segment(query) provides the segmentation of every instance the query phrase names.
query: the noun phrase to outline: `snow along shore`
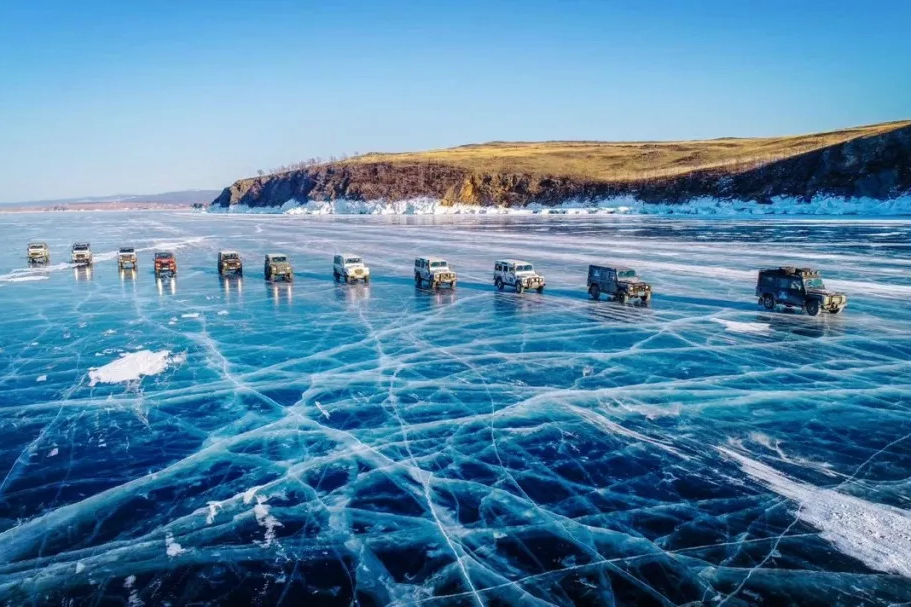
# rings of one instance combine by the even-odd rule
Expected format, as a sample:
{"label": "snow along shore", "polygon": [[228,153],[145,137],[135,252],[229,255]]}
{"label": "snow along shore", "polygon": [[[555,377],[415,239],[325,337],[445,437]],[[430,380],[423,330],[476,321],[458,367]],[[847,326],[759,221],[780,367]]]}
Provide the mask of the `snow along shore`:
{"label": "snow along shore", "polygon": [[911,194],[888,200],[864,198],[817,197],[808,202],[792,198],[776,197],[770,205],[750,201],[701,198],[678,204],[666,203],[644,203],[630,196],[593,201],[570,200],[554,207],[533,203],[520,208],[459,204],[449,205],[438,199],[425,197],[396,201],[377,200],[365,201],[342,199],[331,201],[310,201],[302,202],[292,199],[277,207],[249,207],[245,205],[236,205],[229,208],[213,207],[208,210],[214,213],[251,213],[305,215],[406,215],[507,214],[511,215],[590,214],[671,215],[738,217],[771,215],[804,216],[808,215],[881,217],[898,216],[911,216]]}

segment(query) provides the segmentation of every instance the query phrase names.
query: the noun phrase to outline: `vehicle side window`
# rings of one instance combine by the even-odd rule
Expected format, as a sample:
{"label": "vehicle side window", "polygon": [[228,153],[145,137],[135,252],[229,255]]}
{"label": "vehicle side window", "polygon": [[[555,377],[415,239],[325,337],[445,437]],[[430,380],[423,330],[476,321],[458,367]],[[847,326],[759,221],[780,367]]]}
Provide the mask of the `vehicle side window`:
{"label": "vehicle side window", "polygon": [[802,281],[798,279],[795,279],[791,281],[790,289],[794,291],[801,291],[802,289]]}

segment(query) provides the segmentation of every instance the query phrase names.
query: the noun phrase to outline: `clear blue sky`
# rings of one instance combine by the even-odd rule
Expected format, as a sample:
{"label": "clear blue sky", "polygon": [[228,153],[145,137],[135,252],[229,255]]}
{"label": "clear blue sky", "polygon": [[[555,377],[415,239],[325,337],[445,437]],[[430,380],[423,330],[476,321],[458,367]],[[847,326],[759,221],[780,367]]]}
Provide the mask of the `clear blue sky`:
{"label": "clear blue sky", "polygon": [[560,1],[383,3],[378,1],[270,2],[5,2],[0,6],[0,200],[12,201],[81,195],[223,187],[239,177],[312,156],[371,151],[404,151],[494,140],[589,139],[664,139],[767,135],[815,131],[911,117],[911,1],[855,1],[828,0],[665,2]]}

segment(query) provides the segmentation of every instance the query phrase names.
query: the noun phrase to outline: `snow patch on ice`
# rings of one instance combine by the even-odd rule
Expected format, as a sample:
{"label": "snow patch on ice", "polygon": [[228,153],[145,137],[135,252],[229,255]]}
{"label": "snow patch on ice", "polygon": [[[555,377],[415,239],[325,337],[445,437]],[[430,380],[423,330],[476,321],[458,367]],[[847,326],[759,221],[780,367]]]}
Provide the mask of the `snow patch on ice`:
{"label": "snow patch on ice", "polygon": [[208,501],[207,504],[207,509],[206,524],[210,525],[214,523],[214,521],[219,509],[222,507],[222,503],[218,501]]}
{"label": "snow patch on ice", "polygon": [[90,380],[89,385],[93,386],[99,383],[118,383],[138,380],[143,376],[160,374],[170,365],[177,365],[185,361],[185,354],[171,356],[168,350],[153,352],[149,350],[140,351],[121,354],[121,357],[101,367],[90,369],[88,375]]}
{"label": "snow patch on ice", "polygon": [[179,543],[175,541],[171,532],[167,532],[165,537],[166,553],[168,557],[175,557],[187,551]]}
{"label": "snow patch on ice", "polygon": [[711,319],[715,322],[723,325],[727,331],[739,333],[768,334],[771,330],[770,325],[765,323],[734,321],[718,318]]}
{"label": "snow patch on ice", "polygon": [[281,522],[270,513],[270,507],[266,502],[268,498],[261,496],[256,496],[257,504],[254,506],[253,511],[257,523],[266,530],[264,535],[263,546],[268,548],[275,540],[275,528],[283,526]]}
{"label": "snow patch on ice", "polygon": [[49,278],[47,275],[6,275],[4,276],[0,276],[0,282],[24,282],[46,280]]}
{"label": "snow patch on ice", "polygon": [[904,216],[911,215],[911,196],[907,195],[888,200],[868,198],[846,198],[834,196],[818,196],[808,201],[787,197],[775,197],[768,205],[746,200],[729,200],[707,197],[694,199],[680,203],[645,203],[631,195],[594,200],[569,200],[557,205],[546,205],[534,202],[522,207],[485,206],[457,203],[453,204],[431,197],[421,197],[392,201],[380,199],[368,200],[299,201],[292,198],[280,206],[264,207],[250,207],[246,205],[233,205],[229,208],[213,207],[208,210],[214,213],[246,213],[302,215],[413,215],[508,214],[573,215],[598,214],[692,215],[701,216],[746,217],[766,215],[821,215]]}
{"label": "snow patch on ice", "polygon": [[326,410],[324,406],[318,401],[314,401],[316,402],[314,403],[317,408],[326,419],[330,419],[330,414],[328,410]]}
{"label": "snow patch on ice", "polygon": [[192,312],[194,313],[187,313],[181,314],[181,318],[193,319],[198,318],[200,317],[200,313],[196,312]]}
{"label": "snow patch on ice", "polygon": [[230,314],[229,313],[228,310],[221,310],[217,312],[217,315],[221,316]]}
{"label": "snow patch on ice", "polygon": [[778,494],[793,500],[799,504],[797,515],[800,519],[821,531],[820,535],[842,552],[860,560],[873,569],[911,578],[911,559],[907,559],[911,551],[911,512],[890,506],[866,501],[860,498],[794,480],[767,465],[725,447],[717,447],[722,454],[738,463],[744,472]]}
{"label": "snow patch on ice", "polygon": [[49,452],[47,457],[54,457],[58,455],[59,453],[59,448],[55,447]]}
{"label": "snow patch on ice", "polygon": [[41,375],[37,377],[35,381],[38,382],[43,382],[47,381],[47,375],[45,374],[46,375]]}

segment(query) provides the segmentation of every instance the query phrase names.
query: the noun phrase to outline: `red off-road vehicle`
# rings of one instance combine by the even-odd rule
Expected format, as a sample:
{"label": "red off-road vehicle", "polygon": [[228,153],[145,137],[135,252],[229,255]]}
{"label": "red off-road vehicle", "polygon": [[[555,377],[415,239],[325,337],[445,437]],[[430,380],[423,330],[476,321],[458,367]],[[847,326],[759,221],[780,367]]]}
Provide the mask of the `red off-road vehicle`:
{"label": "red off-road vehicle", "polygon": [[154,262],[154,271],[157,278],[167,275],[168,276],[175,276],[177,272],[177,266],[176,259],[172,251],[160,251],[155,253]]}

